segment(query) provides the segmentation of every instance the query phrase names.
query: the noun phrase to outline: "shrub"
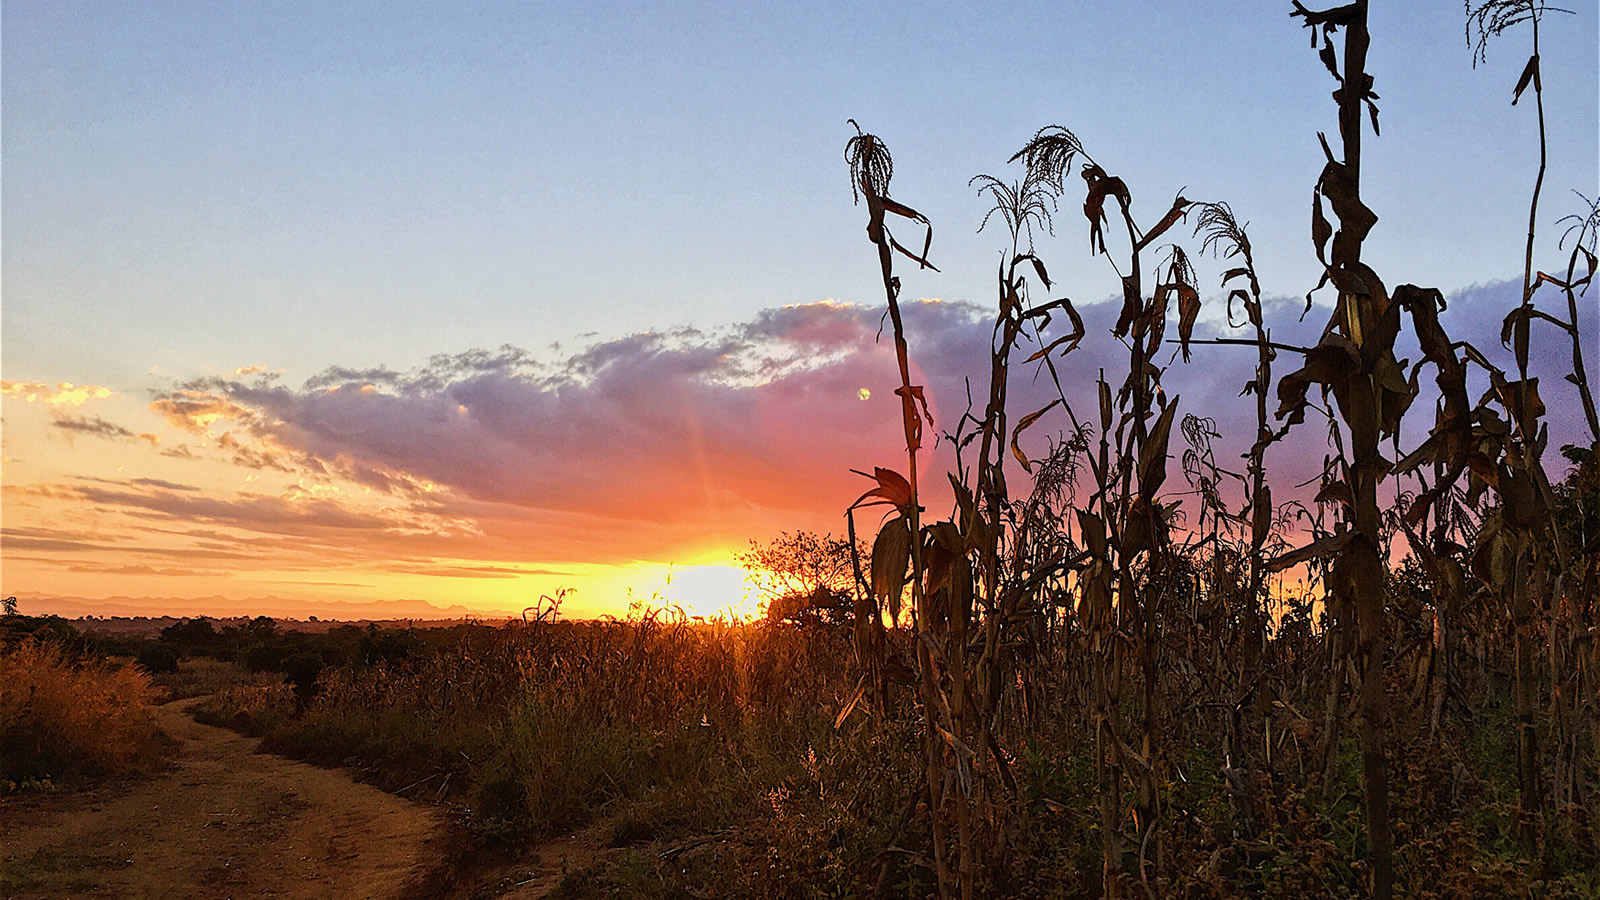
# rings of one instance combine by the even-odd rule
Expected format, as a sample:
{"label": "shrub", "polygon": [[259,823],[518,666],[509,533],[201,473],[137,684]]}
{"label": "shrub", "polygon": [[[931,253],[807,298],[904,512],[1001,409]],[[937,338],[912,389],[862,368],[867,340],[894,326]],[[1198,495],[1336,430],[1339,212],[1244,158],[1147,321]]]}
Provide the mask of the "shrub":
{"label": "shrub", "polygon": [[308,650],[301,650],[290,655],[282,662],[282,669],[296,696],[304,702],[315,694],[317,678],[325,667],[323,657]]}
{"label": "shrub", "polygon": [[179,658],[177,653],[169,647],[157,644],[144,648],[137,656],[136,661],[150,674],[165,674],[177,672]]}
{"label": "shrub", "polygon": [[70,657],[56,643],[26,640],[0,652],[0,777],[8,786],[21,781],[124,774],[148,769],[161,759],[163,743],[150,706],[157,692],[146,674],[134,665],[113,666],[104,662]]}

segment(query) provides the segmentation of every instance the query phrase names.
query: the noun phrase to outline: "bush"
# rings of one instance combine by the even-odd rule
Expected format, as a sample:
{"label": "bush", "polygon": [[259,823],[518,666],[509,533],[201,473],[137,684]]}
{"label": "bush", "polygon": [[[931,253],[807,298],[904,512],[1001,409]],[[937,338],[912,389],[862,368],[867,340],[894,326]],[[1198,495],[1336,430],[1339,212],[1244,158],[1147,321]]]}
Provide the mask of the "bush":
{"label": "bush", "polygon": [[132,665],[121,666],[70,657],[56,643],[27,640],[0,652],[0,778],[8,789],[16,782],[123,774],[149,769],[162,758],[163,741],[150,706],[157,693],[146,673]]}
{"label": "bush", "polygon": [[157,644],[144,648],[137,656],[137,662],[149,674],[165,674],[177,672],[179,658],[177,653],[169,647]]}
{"label": "bush", "polygon": [[315,692],[317,678],[325,667],[322,656],[308,650],[301,650],[290,655],[282,662],[282,670],[297,696],[303,701],[308,700]]}

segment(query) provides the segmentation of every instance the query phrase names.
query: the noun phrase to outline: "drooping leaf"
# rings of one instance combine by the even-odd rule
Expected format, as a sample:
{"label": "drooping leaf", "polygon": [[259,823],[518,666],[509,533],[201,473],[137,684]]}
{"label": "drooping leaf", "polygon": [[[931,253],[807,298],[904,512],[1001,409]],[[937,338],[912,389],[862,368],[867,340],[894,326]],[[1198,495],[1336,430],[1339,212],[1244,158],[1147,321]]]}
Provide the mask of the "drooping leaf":
{"label": "drooping leaf", "polygon": [[1151,243],[1185,216],[1190,204],[1180,193],[1175,199],[1170,209],[1156,225],[1140,239],[1136,245],[1136,249],[1143,248]]}
{"label": "drooping leaf", "polygon": [[1344,240],[1363,241],[1378,220],[1377,215],[1361,201],[1358,184],[1347,165],[1330,159],[1325,165],[1317,186],[1322,196],[1326,197],[1340,223],[1340,229],[1344,234]]}
{"label": "drooping leaf", "polygon": [[1333,77],[1343,84],[1343,78],[1339,71],[1335,51],[1330,39],[1324,34],[1322,47],[1319,51],[1319,57]]}
{"label": "drooping leaf", "polygon": [[876,466],[872,475],[852,469],[857,474],[877,480],[878,486],[865,492],[850,508],[886,503],[895,507],[903,514],[908,514],[915,494],[907,478],[892,470]]}
{"label": "drooping leaf", "polygon": [[960,528],[970,534],[978,518],[977,509],[972,493],[957,477],[954,473],[946,473],[950,482],[956,499],[960,515]]}
{"label": "drooping leaf", "polygon": [[1082,339],[1083,334],[1069,334],[1058,338],[1034,353],[1024,360],[1024,364],[1033,362],[1049,355],[1057,349],[1061,344],[1070,344],[1064,353],[1073,350]]}
{"label": "drooping leaf", "polygon": [[1042,260],[1032,253],[1019,254],[1013,261],[1013,265],[1021,261],[1026,260],[1031,261],[1036,272],[1041,282],[1047,290],[1051,287],[1051,283]]}
{"label": "drooping leaf", "polygon": [[[1504,382],[1490,390],[1510,415],[1511,420],[1520,427],[1531,431],[1531,426],[1545,415],[1546,409],[1538,390],[1539,377],[1531,377],[1525,381]],[[1524,395],[1527,400],[1527,409],[1521,408]]]}
{"label": "drooping leaf", "polygon": [[838,730],[864,697],[868,686],[868,676],[863,674],[845,705],[837,715],[834,724],[835,729]]}
{"label": "drooping leaf", "polygon": [[1167,452],[1171,427],[1178,404],[1178,398],[1174,398],[1161,413],[1145,440],[1140,452],[1137,469],[1140,485],[1140,495],[1145,498],[1153,498],[1165,479]]}
{"label": "drooping leaf", "polygon": [[1515,86],[1512,104],[1514,107],[1531,81],[1539,88],[1537,80],[1539,65],[1539,55],[1533,53],[1530,57]]}
{"label": "drooping leaf", "polygon": [[1283,376],[1278,385],[1279,407],[1275,415],[1282,420],[1287,416],[1290,424],[1303,421],[1308,391],[1312,385],[1321,385],[1341,396],[1347,389],[1350,378],[1360,371],[1360,356],[1353,343],[1335,331],[1329,331],[1323,336],[1318,345],[1305,354],[1305,364],[1301,369]]}
{"label": "drooping leaf", "polygon": [[1497,591],[1504,591],[1512,582],[1518,553],[1517,542],[1506,527],[1500,511],[1495,510],[1484,517],[1477,540],[1477,548],[1471,560],[1472,572],[1481,582]]}
{"label": "drooping leaf", "polygon": [[1191,362],[1190,345],[1196,320],[1201,307],[1200,297],[1197,291],[1188,285],[1178,285],[1180,319],[1179,324],[1179,333],[1182,355],[1185,363]]}
{"label": "drooping leaf", "polygon": [[1354,510],[1356,505],[1354,495],[1349,483],[1341,479],[1330,479],[1321,488],[1315,497],[1315,502],[1320,503],[1337,502],[1343,504],[1347,509]]}
{"label": "drooping leaf", "polygon": [[907,439],[907,450],[913,453],[921,447],[920,441],[924,417],[931,424],[933,420],[928,410],[924,391],[921,385],[902,385],[893,392],[902,399],[903,428]]}
{"label": "drooping leaf", "polygon": [[1096,515],[1080,508],[1076,513],[1084,546],[1094,560],[1104,560],[1109,554],[1106,526],[1103,519]]}
{"label": "drooping leaf", "polygon": [[1029,427],[1050,410],[1063,401],[1059,397],[1042,408],[1026,415],[1021,418],[1013,430],[1010,443],[1010,447],[1015,457],[1023,467],[1025,472],[1031,473],[1031,463],[1024,451],[1020,447],[1019,441],[1021,433]]}
{"label": "drooping leaf", "polygon": [[872,581],[874,595],[880,605],[886,604],[893,622],[899,619],[901,599],[911,558],[911,537],[908,520],[902,516],[897,516],[884,523],[874,543],[872,554]]}
{"label": "drooping leaf", "polygon": [[1091,164],[1084,167],[1082,175],[1089,189],[1084,202],[1084,213],[1090,224],[1091,251],[1098,254],[1106,252],[1103,229],[1106,222],[1104,203],[1107,197],[1115,197],[1125,210],[1130,202],[1130,194],[1124,182],[1120,178],[1109,176],[1100,166]]}
{"label": "drooping leaf", "polygon": [[1337,553],[1345,547],[1355,535],[1355,531],[1347,531],[1318,539],[1304,546],[1275,557],[1266,564],[1264,571],[1270,574],[1282,571],[1311,560],[1329,557]]}

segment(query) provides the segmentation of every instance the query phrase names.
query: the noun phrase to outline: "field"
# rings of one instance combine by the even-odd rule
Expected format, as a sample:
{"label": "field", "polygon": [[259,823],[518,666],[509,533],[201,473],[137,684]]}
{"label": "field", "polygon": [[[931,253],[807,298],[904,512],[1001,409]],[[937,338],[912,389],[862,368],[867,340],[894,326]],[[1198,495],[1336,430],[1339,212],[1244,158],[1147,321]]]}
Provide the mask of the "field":
{"label": "field", "polygon": [[[428,627],[187,618],[143,637],[7,613],[0,682],[4,788],[24,802],[66,786],[158,778],[174,752],[156,725],[155,703],[184,701],[186,747],[222,740],[202,725],[259,739],[259,751],[341,772],[388,795],[368,801],[416,824],[399,889],[463,896],[658,897],[1600,897],[1600,419],[1587,375],[1600,204],[1582,197],[1556,243],[1539,230],[1547,145],[1538,41],[1544,7],[1506,1],[1467,7],[1469,47],[1531,38],[1515,98],[1537,104],[1539,153],[1518,302],[1496,312],[1499,348],[1463,339],[1440,291],[1377,272],[1366,246],[1382,201],[1363,194],[1362,139],[1378,128],[1365,0],[1322,12],[1294,4],[1333,87],[1308,232],[1322,275],[1300,311],[1264,295],[1244,217],[1222,200],[1135,206],[1135,185],[1064,126],[1043,126],[1011,156],[1014,181],[981,174],[969,183],[994,207],[980,227],[1002,231],[986,379],[971,378],[965,415],[934,427],[901,292],[932,265],[932,223],[890,190],[896,166],[885,140],[851,120],[843,160],[864,219],[898,377],[894,461],[863,460],[859,498],[839,497],[842,535],[793,532],[754,542],[743,560],[768,601],[756,622],[693,618],[659,596],[635,601],[623,618],[564,620],[548,596],[519,619]],[[1109,266],[1123,287],[1110,333],[1089,327],[1034,243],[1081,207],[1093,265]],[[1251,366],[1234,435],[1182,396],[1184,369],[1205,354],[1243,354]],[[1215,263],[1236,337],[1196,338],[1207,261]],[[1072,354],[1097,354],[1093,381],[1063,377]],[[1304,344],[1284,343],[1298,316],[1327,320]],[[1289,456],[1321,459],[1309,481],[1283,477]],[[1017,409],[1022,379],[1051,391],[1041,407]],[[1537,270],[1535,246],[1556,245],[1565,267]],[[322,840],[362,842],[356,826]],[[23,861],[44,885],[43,856]]]}

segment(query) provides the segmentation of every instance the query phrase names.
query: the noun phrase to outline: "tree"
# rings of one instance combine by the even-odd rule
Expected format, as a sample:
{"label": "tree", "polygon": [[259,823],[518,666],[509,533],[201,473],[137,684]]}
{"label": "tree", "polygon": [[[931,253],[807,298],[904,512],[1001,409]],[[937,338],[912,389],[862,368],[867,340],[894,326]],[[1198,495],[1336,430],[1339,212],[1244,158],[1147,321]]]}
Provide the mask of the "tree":
{"label": "tree", "polygon": [[852,579],[851,548],[848,540],[811,532],[784,532],[764,546],[751,541],[750,550],[736,557],[751,574],[753,583],[763,599],[766,621],[843,627],[851,623],[853,614],[851,586]]}
{"label": "tree", "polygon": [[203,616],[186,620],[163,629],[158,637],[161,641],[186,645],[208,647],[217,643],[218,635],[211,620]]}

